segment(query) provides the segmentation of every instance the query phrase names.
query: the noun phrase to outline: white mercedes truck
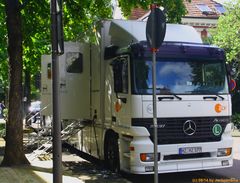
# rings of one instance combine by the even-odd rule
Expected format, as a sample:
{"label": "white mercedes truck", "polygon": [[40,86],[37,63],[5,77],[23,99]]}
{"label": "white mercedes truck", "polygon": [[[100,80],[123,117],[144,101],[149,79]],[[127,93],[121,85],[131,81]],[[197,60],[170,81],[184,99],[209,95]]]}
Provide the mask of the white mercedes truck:
{"label": "white mercedes truck", "polygon": [[[63,128],[74,121],[79,122],[84,121],[85,127],[72,137],[68,139],[68,143],[78,149],[95,157],[105,161],[108,168],[114,171],[124,171],[136,174],[154,174],[153,122],[152,89],[152,53],[146,41],[146,22],[139,21],[107,20],[101,22],[101,28],[96,34],[98,40],[96,44],[72,42],[65,43],[65,53],[60,58],[60,74],[61,116]],[[158,173],[188,171],[223,168],[232,166],[233,162],[231,128],[231,98],[228,85],[229,81],[225,61],[224,51],[218,47],[203,44],[199,34],[191,26],[172,24],[167,24],[165,40],[157,53],[156,63],[157,93],[158,153]],[[43,110],[42,115],[46,120],[51,114],[51,55],[43,55],[42,60],[42,107],[48,106],[47,110]]]}

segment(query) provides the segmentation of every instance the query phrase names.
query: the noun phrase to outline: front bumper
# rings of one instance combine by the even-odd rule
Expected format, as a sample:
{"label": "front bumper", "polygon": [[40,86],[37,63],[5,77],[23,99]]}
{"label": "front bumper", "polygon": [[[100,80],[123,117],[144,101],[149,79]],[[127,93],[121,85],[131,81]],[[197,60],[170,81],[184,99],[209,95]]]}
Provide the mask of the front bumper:
{"label": "front bumper", "polygon": [[[221,141],[215,142],[193,143],[180,144],[158,145],[158,151],[160,154],[160,161],[158,161],[158,173],[179,172],[190,171],[212,169],[231,167],[233,164],[233,149],[230,156],[226,156],[218,157],[217,154],[218,149],[225,148],[233,148],[233,140],[229,132],[223,133]],[[137,137],[131,142],[131,146],[134,147],[134,151],[130,151],[130,165],[128,171],[135,174],[154,174],[154,162],[142,162],[140,159],[140,153],[153,153],[153,144],[149,137]],[[199,155],[190,156],[179,156],[179,149],[187,147],[201,147],[202,151]],[[204,156],[201,155],[204,154]]]}

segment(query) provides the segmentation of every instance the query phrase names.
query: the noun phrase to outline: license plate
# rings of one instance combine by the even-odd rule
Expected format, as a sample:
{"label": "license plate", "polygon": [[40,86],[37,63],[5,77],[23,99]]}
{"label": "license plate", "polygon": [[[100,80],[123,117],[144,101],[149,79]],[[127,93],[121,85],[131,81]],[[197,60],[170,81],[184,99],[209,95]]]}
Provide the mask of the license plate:
{"label": "license plate", "polygon": [[200,147],[186,147],[182,148],[179,148],[179,154],[190,154],[201,153],[202,152],[202,148]]}

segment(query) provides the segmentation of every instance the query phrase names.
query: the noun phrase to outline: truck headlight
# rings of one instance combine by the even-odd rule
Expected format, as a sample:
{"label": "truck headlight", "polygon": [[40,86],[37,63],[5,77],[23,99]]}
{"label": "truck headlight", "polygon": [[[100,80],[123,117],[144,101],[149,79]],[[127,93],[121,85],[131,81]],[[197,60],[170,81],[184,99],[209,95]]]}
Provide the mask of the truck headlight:
{"label": "truck headlight", "polygon": [[218,148],[217,155],[218,157],[227,156],[231,155],[232,151],[232,148],[220,148],[219,150]]}
{"label": "truck headlight", "polygon": [[[140,157],[141,161],[146,162],[153,162],[154,160],[154,153],[140,153]],[[160,159],[160,153],[158,153],[158,162]]]}

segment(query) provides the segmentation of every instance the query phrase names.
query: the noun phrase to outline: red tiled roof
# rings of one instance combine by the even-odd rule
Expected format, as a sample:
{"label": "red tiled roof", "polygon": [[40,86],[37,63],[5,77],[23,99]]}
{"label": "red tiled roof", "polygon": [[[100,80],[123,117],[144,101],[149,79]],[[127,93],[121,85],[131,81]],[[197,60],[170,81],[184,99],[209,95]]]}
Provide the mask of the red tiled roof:
{"label": "red tiled roof", "polygon": [[129,17],[127,17],[131,20],[135,20],[140,18],[146,14],[149,10],[145,10],[141,8],[136,8],[134,9],[133,9]]}
{"label": "red tiled roof", "polygon": [[[205,17],[213,18],[214,17],[218,18],[221,14],[217,12],[217,11],[214,5],[218,4],[220,4],[212,0],[191,0],[191,2],[189,2],[185,0],[184,3],[187,10],[187,15],[186,13],[185,17],[196,17],[200,18]],[[212,13],[211,14],[205,13],[204,13],[200,10],[197,8],[198,3],[199,4],[204,4],[208,6],[212,11]]]}
{"label": "red tiled roof", "polygon": [[[216,10],[214,4],[220,4],[213,0],[191,0],[191,2],[189,2],[186,0],[184,0],[184,3],[187,10],[187,14],[183,17],[187,17],[208,18],[218,18],[221,14],[218,12]],[[130,16],[129,15],[129,19],[138,19],[144,16],[149,10],[144,10],[141,8],[137,8],[133,9]],[[207,13],[204,13],[196,7],[197,4],[204,4],[208,6],[212,11],[212,13],[211,14]]]}

